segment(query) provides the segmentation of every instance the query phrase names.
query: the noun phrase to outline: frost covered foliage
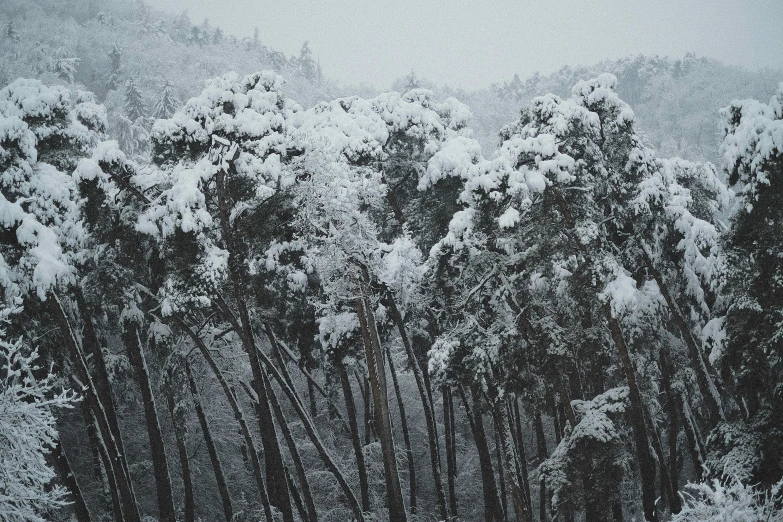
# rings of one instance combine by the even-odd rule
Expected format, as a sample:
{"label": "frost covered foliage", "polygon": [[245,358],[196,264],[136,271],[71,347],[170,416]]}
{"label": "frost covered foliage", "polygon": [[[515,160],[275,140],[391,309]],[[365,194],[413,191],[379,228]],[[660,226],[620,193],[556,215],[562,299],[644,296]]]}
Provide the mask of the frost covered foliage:
{"label": "frost covered foliage", "polygon": [[[167,302],[166,311],[183,299],[206,303],[205,290],[224,281],[228,268],[226,225],[243,239],[236,242],[237,253],[244,258],[253,251],[254,239],[260,236],[264,214],[282,193],[296,182],[294,174],[285,164],[293,146],[288,122],[301,108],[281,93],[283,79],[269,71],[240,77],[233,73],[208,81],[202,95],[190,99],[171,119],[157,121],[152,132],[153,160],[161,167],[137,178],[138,185],[157,194],[139,219],[136,229],[164,240],[169,248],[179,249],[184,255],[179,274],[174,273],[166,284],[171,298]],[[188,285],[199,280],[195,289]],[[223,143],[231,143],[220,152]]]}
{"label": "frost covered foliage", "polygon": [[[714,356],[723,373],[737,382],[745,423],[743,430],[757,443],[759,461],[752,469],[752,483],[761,483],[768,486],[783,476],[783,458],[779,449],[783,444],[783,327],[783,243],[780,232],[783,225],[783,139],[783,83],[767,105],[754,100],[736,101],[722,111],[725,121],[725,137],[722,147],[724,167],[729,174],[729,182],[738,195],[729,230],[724,239],[726,265],[721,274],[725,282],[725,289],[720,302],[720,318],[713,323],[712,336],[717,339]],[[732,450],[730,442],[724,449]]]}
{"label": "frost covered foliage", "polygon": [[[624,470],[622,451],[624,431],[620,421],[626,410],[629,390],[626,386],[609,390],[588,401],[575,401],[571,404],[579,418],[576,426],[565,436],[549,458],[540,465],[540,472],[553,489],[552,505],[558,512],[578,510],[582,504],[600,506],[604,513],[592,513],[608,520],[612,514],[613,505],[619,503],[618,489]],[[583,499],[586,494],[592,498]]]}
{"label": "frost covered foliage", "polygon": [[35,292],[42,298],[56,285],[73,281],[75,264],[79,262],[85,233],[80,219],[78,203],[78,188],[71,176],[78,159],[88,154],[106,128],[106,114],[104,108],[96,104],[91,94],[58,87],[48,87],[35,80],[20,79],[0,90],[0,210],[2,233],[0,268],[0,282],[8,297]]}
{"label": "frost covered foliage", "polygon": [[672,522],[754,522],[758,521],[777,522],[783,521],[783,508],[780,495],[783,491],[783,482],[779,482],[768,492],[757,491],[752,487],[735,480],[728,480],[723,483],[716,479],[709,483],[688,484],[685,489],[683,510],[671,518]]}
{"label": "frost covered foliage", "polygon": [[[52,450],[58,443],[58,435],[53,414],[54,409],[71,408],[77,397],[70,391],[58,391],[54,375],[37,365],[38,361],[37,351],[28,354],[20,341],[10,342],[5,340],[5,330],[0,328],[0,464],[0,519],[11,522],[45,521],[47,512],[67,505],[67,491],[61,486],[52,484],[55,474],[48,461],[51,457]],[[11,313],[9,309],[3,309],[0,313],[0,322],[6,323]]]}

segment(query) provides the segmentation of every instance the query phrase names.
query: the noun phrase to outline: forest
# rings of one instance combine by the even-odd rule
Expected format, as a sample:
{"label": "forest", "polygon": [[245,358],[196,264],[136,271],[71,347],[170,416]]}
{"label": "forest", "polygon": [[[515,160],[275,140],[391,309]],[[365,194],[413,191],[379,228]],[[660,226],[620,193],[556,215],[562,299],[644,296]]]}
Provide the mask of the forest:
{"label": "forest", "polygon": [[306,41],[293,57],[264,45],[264,33],[241,38],[211,24],[159,11],[139,0],[3,0],[0,14],[0,521],[237,522],[412,522],[783,521],[783,68],[751,70],[690,53],[680,57],[638,55],[509,80],[475,91],[438,84],[413,71],[386,88],[343,85],[329,78]]}

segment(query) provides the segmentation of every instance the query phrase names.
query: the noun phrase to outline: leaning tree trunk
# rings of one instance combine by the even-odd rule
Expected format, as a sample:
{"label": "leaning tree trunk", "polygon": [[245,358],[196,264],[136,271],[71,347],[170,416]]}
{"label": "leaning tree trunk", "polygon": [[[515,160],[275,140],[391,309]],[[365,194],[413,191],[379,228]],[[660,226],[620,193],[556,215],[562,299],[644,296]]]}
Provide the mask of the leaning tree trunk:
{"label": "leaning tree trunk", "polygon": [[[313,420],[309,417],[306,408],[297,393],[288,383],[266,354],[259,350],[258,355],[268,371],[277,382],[297,413],[307,433],[323,462],[336,479],[355,517],[358,522],[364,522],[363,513],[355,496],[349,486],[342,472],[338,467],[321,440],[318,436]],[[276,339],[271,329],[265,329],[271,344],[277,344]]]}
{"label": "leaning tree trunk", "polygon": [[167,405],[174,429],[175,439],[176,441],[182,476],[184,493],[184,522],[195,522],[195,511],[192,478],[189,459],[185,441],[185,434],[180,420],[177,416],[173,391],[169,385],[166,390]]}
{"label": "leaning tree trunk", "polygon": [[206,416],[202,406],[200,395],[193,377],[189,362],[185,361],[185,370],[193,400],[194,406],[202,431],[208,453],[213,469],[218,489],[220,495],[225,518],[227,522],[231,522],[233,515],[233,508],[229,492],[218,453],[216,448]]}
{"label": "leaning tree trunk", "polygon": [[397,327],[412,369],[423,408],[428,438],[429,451],[437,504],[439,515],[443,520],[447,519],[446,500],[442,482],[440,463],[440,455],[438,443],[437,425],[435,419],[435,415],[426,377],[419,364],[406,330],[403,318],[397,306],[391,291],[387,291],[388,308],[391,316]]}
{"label": "leaning tree trunk", "polygon": [[[602,306],[603,314],[609,327],[612,339],[619,356],[629,389],[631,407],[629,412],[636,449],[636,454],[639,465],[644,515],[648,521],[654,522],[658,520],[655,503],[656,497],[656,466],[650,451],[649,439],[646,427],[644,411],[644,405],[636,379],[636,374],[622,330],[620,322],[613,316],[610,303],[605,301]],[[589,268],[593,269],[596,265],[587,247],[575,231],[576,227],[571,211],[561,191],[554,188],[555,198],[560,209],[563,220],[576,245],[585,258]]]}
{"label": "leaning tree trunk", "polygon": [[518,399],[514,398],[511,402],[511,410],[513,410],[514,428],[514,438],[521,474],[520,479],[524,488],[525,498],[528,510],[531,514],[533,509],[530,490],[526,451],[523,438],[521,417]]}
{"label": "leaning tree trunk", "polygon": [[401,391],[398,380],[396,368],[393,361],[390,348],[387,343],[385,352],[389,364],[392,381],[401,421],[401,425],[406,452],[409,475],[410,513],[415,515],[417,511],[417,493],[416,476],[413,452],[411,445],[408,421]]}
{"label": "leaning tree trunk", "polygon": [[122,475],[117,477],[118,483],[122,488],[127,489],[123,503],[126,504],[123,509],[126,518],[129,522],[139,520],[138,504],[133,487],[115,406],[108,373],[100,343],[87,304],[80,286],[74,284],[71,289],[78,311],[83,323],[82,336],[83,348],[86,352],[85,358],[89,357],[93,367],[92,377],[95,385],[95,390],[104,412],[113,441],[110,445],[116,446],[119,456],[115,463],[115,467],[119,465],[115,472]]}
{"label": "leaning tree trunk", "polygon": [[442,389],[445,439],[445,445],[447,469],[447,478],[450,516],[453,520],[458,518],[456,491],[456,457],[455,436],[454,413],[451,390],[445,385]]}
{"label": "leaning tree trunk", "polygon": [[59,442],[52,447],[52,457],[55,470],[61,483],[67,490],[69,494],[69,500],[72,506],[73,513],[76,518],[77,522],[91,522],[91,516],[85,501],[80,487],[61,442]]}
{"label": "leaning tree trunk", "polygon": [[[536,404],[534,410],[533,425],[536,438],[537,455],[540,464],[548,459],[548,453],[541,414],[540,408]],[[539,479],[540,486],[539,493],[539,522],[545,522],[548,520],[547,511],[548,497],[545,479],[542,475]]]}
{"label": "leaning tree trunk", "polygon": [[484,506],[484,514],[485,522],[501,522],[505,520],[502,507],[498,495],[491,455],[484,428],[483,419],[477,397],[473,396],[473,408],[469,403],[464,388],[460,385],[459,393],[464,406],[477,450],[479,460]]}
{"label": "leaning tree trunk", "polygon": [[121,502],[125,522],[140,522],[140,516],[124,458],[119,441],[115,438],[107,412],[106,404],[102,401],[95,382],[89,372],[87,359],[73,330],[59,298],[56,294],[50,293],[47,300],[51,311],[61,332],[64,341],[70,353],[77,376],[83,389],[85,402],[93,414],[102,440],[105,446],[107,455]]}
{"label": "leaning tree trunk", "polygon": [[726,420],[720,396],[710,372],[709,362],[705,360],[677,303],[668,288],[661,273],[654,265],[647,245],[642,242],[642,248],[644,261],[657,284],[666,302],[671,315],[688,349],[691,360],[691,366],[695,371],[697,384],[707,407],[709,414],[708,418],[710,428],[720,421]]}
{"label": "leaning tree trunk", "polygon": [[[269,396],[270,402],[284,438],[288,447],[297,475],[302,493],[306,516],[301,517],[312,522],[317,522],[317,513],[311,490],[305,469],[300,456],[299,451],[277,397],[273,390]],[[289,386],[293,388],[293,384],[287,378]],[[297,493],[294,489],[290,487],[292,494]],[[283,377],[288,377],[285,373]]]}
{"label": "leaning tree trunk", "polygon": [[517,459],[516,453],[514,449],[507,419],[505,402],[498,399],[492,406],[492,411],[501,452],[502,468],[501,472],[505,471],[505,473],[510,483],[511,495],[517,517],[517,522],[530,522],[530,515],[525,502],[525,496],[523,488],[517,479],[513,466]]}
{"label": "leaning tree trunk", "polygon": [[180,316],[175,315],[174,319],[187,334],[199,350],[220,386],[227,400],[238,423],[248,452],[254,478],[259,492],[266,518],[268,522],[273,520],[269,499],[258,452],[241,408],[234,392],[229,385],[204,342]]}
{"label": "leaning tree trunk", "polygon": [[359,478],[362,506],[362,510],[366,512],[370,512],[369,482],[358,425],[355,404],[351,386],[344,361],[336,361],[335,366],[340,377],[349,423],[351,439],[354,449]]}
{"label": "leaning tree trunk", "polygon": [[168,464],[163,437],[158,417],[154,395],[152,389],[148,368],[137,325],[127,320],[122,326],[122,337],[129,361],[135,372],[137,382],[140,388],[145,417],[147,432],[150,445],[159,512],[161,522],[175,522],[175,511]]}
{"label": "leaning tree trunk", "polygon": [[[216,174],[216,191],[223,245],[228,253],[228,276],[238,311],[236,324],[232,324],[240,338],[250,364],[252,379],[251,385],[257,397],[256,410],[265,458],[266,472],[266,481],[270,502],[282,512],[284,522],[294,522],[289,490],[285,480],[280,480],[284,475],[283,459],[268,398],[270,384],[260,362],[253,333],[245,295],[245,284],[242,263],[235,241],[230,216],[231,211],[227,191],[227,174],[221,167]],[[217,302],[228,320],[234,319],[229,306],[221,297]]]}
{"label": "leaning tree trunk", "polygon": [[368,298],[363,297],[356,300],[356,307],[362,335],[375,412],[376,426],[381,445],[383,460],[390,522],[403,522],[408,521],[401,489],[396,461],[395,448],[388,405],[387,389],[382,352],[380,346],[374,318]]}

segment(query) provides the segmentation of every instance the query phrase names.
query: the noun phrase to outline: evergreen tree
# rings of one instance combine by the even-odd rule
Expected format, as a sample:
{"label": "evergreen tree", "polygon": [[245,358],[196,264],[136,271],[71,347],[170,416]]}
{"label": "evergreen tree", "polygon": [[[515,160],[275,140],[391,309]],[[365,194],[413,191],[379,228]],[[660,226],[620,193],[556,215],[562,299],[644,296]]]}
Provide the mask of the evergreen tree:
{"label": "evergreen tree", "polygon": [[125,112],[130,120],[135,122],[138,118],[146,116],[145,115],[146,110],[142,96],[135,84],[134,80],[131,77],[126,83],[124,105]]}
{"label": "evergreen tree", "polygon": [[171,85],[166,80],[161,97],[154,107],[153,116],[158,119],[166,119],[171,117],[176,111],[179,108],[180,102],[175,93]]}
{"label": "evergreen tree", "polygon": [[122,52],[117,44],[115,43],[108,55],[110,59],[110,68],[106,86],[107,90],[113,90],[118,88],[119,84],[119,79],[121,64]]}

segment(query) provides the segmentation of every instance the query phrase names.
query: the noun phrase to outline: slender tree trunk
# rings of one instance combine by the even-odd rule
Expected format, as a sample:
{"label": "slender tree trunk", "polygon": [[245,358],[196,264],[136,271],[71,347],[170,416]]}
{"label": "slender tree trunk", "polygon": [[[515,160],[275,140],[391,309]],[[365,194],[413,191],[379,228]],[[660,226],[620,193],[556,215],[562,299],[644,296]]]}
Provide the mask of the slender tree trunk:
{"label": "slender tree trunk", "polygon": [[234,238],[230,217],[231,210],[226,190],[227,174],[221,167],[216,176],[216,189],[219,211],[219,218],[224,246],[229,255],[228,259],[229,277],[238,312],[234,318],[228,305],[221,297],[219,304],[228,320],[239,319],[232,324],[240,337],[249,360],[252,377],[251,385],[258,399],[255,408],[259,424],[266,465],[266,481],[270,502],[282,512],[284,522],[294,522],[289,490],[285,480],[280,480],[284,475],[283,459],[268,398],[270,392],[268,379],[260,363],[245,297],[245,284],[242,263]]}
{"label": "slender tree trunk", "polygon": [[417,511],[417,488],[415,466],[413,452],[411,445],[408,421],[396,371],[389,346],[387,343],[385,351],[387,359],[389,364],[391,377],[400,416],[403,435],[403,439],[406,451],[409,477],[410,513],[415,515]]}
{"label": "slender tree trunk", "polygon": [[517,475],[515,472],[515,464],[518,458],[514,449],[513,440],[509,426],[509,422],[507,414],[507,402],[497,397],[496,391],[490,389],[494,397],[491,410],[495,424],[498,443],[500,447],[501,467],[501,473],[505,472],[511,491],[511,496],[516,514],[516,518],[518,522],[530,522],[530,515],[525,502],[525,496],[523,488],[517,479]]}
{"label": "slender tree trunk", "polygon": [[185,434],[181,422],[176,413],[174,395],[174,393],[170,386],[166,390],[167,405],[174,429],[175,439],[176,441],[182,476],[184,495],[184,522],[195,522],[195,511],[192,478],[190,468],[190,464],[185,441]]}
{"label": "slender tree trunk", "polygon": [[[357,521],[364,522],[364,517],[358,502],[341,471],[318,436],[314,423],[308,415],[306,408],[294,389],[290,387],[278,369],[265,353],[258,351],[259,358],[284,392],[300,418],[307,433],[323,462],[336,479]],[[271,329],[265,329],[271,344],[277,344],[276,339]]]}
{"label": "slender tree trunk", "polygon": [[725,420],[725,416],[721,399],[712,377],[709,362],[705,360],[696,342],[690,329],[683,316],[677,303],[668,288],[661,273],[654,265],[647,245],[642,242],[643,257],[648,269],[653,276],[666,302],[672,317],[685,343],[692,362],[691,367],[695,370],[697,384],[708,410],[709,416],[709,426],[714,426],[718,421]]}
{"label": "slender tree trunk", "polygon": [[[539,464],[544,462],[548,457],[548,453],[541,415],[540,408],[536,405],[534,410],[533,425],[536,438],[537,453]],[[545,480],[543,476],[540,477],[539,502],[539,522],[545,522],[548,520],[547,512],[548,496]]]}
{"label": "slender tree trunk", "polygon": [[68,491],[73,513],[76,518],[77,522],[91,522],[91,515],[85,501],[80,487],[76,477],[73,472],[68,458],[61,442],[59,442],[52,447],[52,457],[55,470],[62,484]]}
{"label": "slender tree trunk", "polygon": [[229,385],[204,342],[179,316],[175,314],[174,319],[187,334],[196,346],[218,382],[231,408],[238,423],[248,452],[253,474],[266,516],[268,522],[273,520],[267,489],[258,452],[245,417],[237,399],[235,392]]}
{"label": "slender tree trunk", "polygon": [[522,427],[520,410],[518,400],[514,398],[512,405],[514,417],[515,435],[515,441],[521,469],[521,478],[524,489],[528,509],[532,516],[533,509],[531,496],[527,463],[527,458]]}
{"label": "slender tree trunk", "polygon": [[449,513],[452,519],[458,518],[456,491],[456,456],[455,437],[454,414],[451,391],[446,385],[442,389],[445,442],[447,473],[447,479],[449,502]]}
{"label": "slender tree trunk", "polygon": [[[132,503],[132,508],[129,504],[123,508],[125,515],[129,522],[135,522],[140,516],[125,451],[114,402],[113,395],[104,357],[94,324],[87,303],[80,286],[74,284],[71,289],[78,312],[83,324],[82,335],[82,351],[86,350],[85,359],[89,358],[93,366],[92,377],[98,399],[102,406],[113,440],[113,444],[119,453],[119,458],[115,464],[115,473],[121,473],[123,477],[118,476],[119,483],[123,488],[127,487],[126,498],[123,502]],[[87,367],[89,372],[89,363]]]}
{"label": "slender tree trunk", "polygon": [[608,302],[604,306],[604,312],[608,322],[614,343],[618,350],[627,382],[629,386],[631,407],[629,412],[631,420],[636,448],[637,459],[639,463],[642,493],[642,500],[645,517],[652,522],[657,522],[657,514],[655,506],[656,493],[655,482],[656,472],[655,463],[650,452],[650,446],[644,416],[644,405],[637,385],[635,370],[625,343],[619,323],[612,315],[610,306]]}
{"label": "slender tree trunk", "polygon": [[345,365],[344,361],[337,361],[335,366],[339,374],[342,386],[346,407],[350,429],[350,433],[355,455],[358,470],[362,507],[363,512],[370,512],[369,483],[367,473],[357,420],[355,404],[352,389]]}
{"label": "slender tree trunk", "polygon": [[[300,454],[289,428],[281,407],[274,390],[270,390],[270,402],[276,417],[280,426],[289,449],[299,481],[300,487],[302,491],[303,503],[306,508],[307,516],[311,522],[317,522],[317,513],[310,486],[304,466],[302,462]],[[295,386],[281,353],[281,348],[278,342],[270,342],[272,349],[272,354],[276,357],[281,374],[290,388],[295,391]],[[273,334],[271,327],[268,323],[264,325],[269,339],[276,339]],[[294,489],[291,494],[295,494]]]}
{"label": "slender tree trunk", "polygon": [[[113,513],[117,521],[126,520],[123,512],[122,501],[119,494],[119,487],[117,484],[116,474],[108,455],[108,451],[99,433],[98,432],[97,443],[98,451],[105,474],[105,488],[110,500]],[[90,417],[89,422],[96,426],[98,421],[94,419],[92,412],[89,412]]]}
{"label": "slender tree trunk", "polygon": [[[289,450],[298,478],[300,487],[302,491],[303,503],[305,508],[306,516],[302,518],[311,522],[317,522],[317,513],[315,505],[306,472],[300,456],[298,448],[289,428],[288,424],[276,395],[274,392],[269,395],[271,405]],[[289,486],[293,495],[294,489]],[[288,386],[293,386],[290,382]]]}
{"label": "slender tree trunk", "polygon": [[502,510],[504,514],[504,520],[508,520],[508,512],[507,495],[505,475],[505,470],[502,457],[502,444],[500,440],[500,434],[496,424],[495,427],[494,433],[495,437],[495,456],[497,461],[499,490]]}
{"label": "slender tree trunk", "polygon": [[502,506],[498,496],[498,489],[496,485],[491,453],[488,444],[478,397],[474,393],[473,400],[473,408],[469,402],[464,388],[460,387],[459,392],[462,400],[477,449],[479,460],[484,506],[484,514],[485,522],[502,522],[505,518]]}
{"label": "slender tree trunk", "polygon": [[[668,445],[669,457],[668,466],[669,474],[668,478],[672,494],[669,498],[671,513],[676,514],[681,511],[681,500],[678,494],[678,450],[677,440],[679,431],[679,418],[676,401],[671,391],[671,381],[668,362],[663,350],[660,355],[660,365],[662,381],[662,388],[664,395],[664,407],[667,411],[669,421],[668,432]],[[663,461],[663,454],[659,458]]]}
{"label": "slender tree trunk", "polygon": [[89,372],[87,360],[67,317],[60,300],[54,293],[50,293],[48,299],[50,309],[62,334],[63,339],[70,353],[76,372],[77,377],[81,383],[83,394],[87,405],[94,415],[99,432],[105,446],[108,458],[115,477],[115,482],[122,505],[125,522],[141,522],[135,497],[125,463],[124,456],[112,431],[105,406],[99,397],[96,385]]}
{"label": "slender tree trunk", "polygon": [[186,360],[185,365],[185,369],[196,413],[200,424],[207,449],[213,469],[226,521],[231,522],[233,515],[233,510],[232,503],[227,485],[220,460],[205,413],[203,410],[200,395],[198,390],[190,368],[190,365]]}
{"label": "slender tree trunk", "polygon": [[376,437],[374,426],[374,414],[372,410],[372,400],[369,380],[367,376],[365,375],[360,378],[358,372],[356,375],[356,379],[362,394],[363,404],[364,436],[364,442],[365,446],[370,444]]}
{"label": "slender tree trunk", "polygon": [[138,332],[137,326],[128,321],[123,326],[122,338],[125,346],[129,361],[135,372],[137,382],[140,388],[152,458],[153,472],[155,479],[159,513],[161,522],[175,522],[175,512],[171,482],[164,442],[157,413],[156,405],[142,344]]}
{"label": "slender tree trunk", "polygon": [[412,369],[422,403],[428,438],[431,465],[439,515],[442,519],[446,520],[448,516],[446,508],[446,501],[441,474],[437,427],[431,395],[425,375],[422,371],[404,325],[404,321],[391,292],[387,291],[388,308],[391,316],[397,327]]}
{"label": "slender tree trunk", "polygon": [[[639,389],[636,380],[636,373],[619,322],[612,314],[610,303],[606,302],[603,305],[603,313],[608,324],[613,342],[618,352],[629,388],[631,407],[629,413],[631,421],[636,448],[637,459],[639,463],[644,515],[650,522],[657,522],[658,518],[655,506],[656,492],[655,484],[656,470],[655,463],[650,452],[649,440],[644,415],[644,407]],[[561,191],[555,188],[554,193],[565,224],[578,248],[585,257],[589,267],[594,267],[594,262],[588,249],[577,234],[574,234],[575,223],[569,207]]]}
{"label": "slender tree trunk", "polygon": [[380,441],[383,458],[390,522],[406,522],[407,516],[404,505],[396,462],[395,449],[389,413],[385,372],[383,366],[383,356],[380,347],[373,314],[368,299],[364,297],[357,300],[356,307],[360,323],[375,410],[376,425]]}

